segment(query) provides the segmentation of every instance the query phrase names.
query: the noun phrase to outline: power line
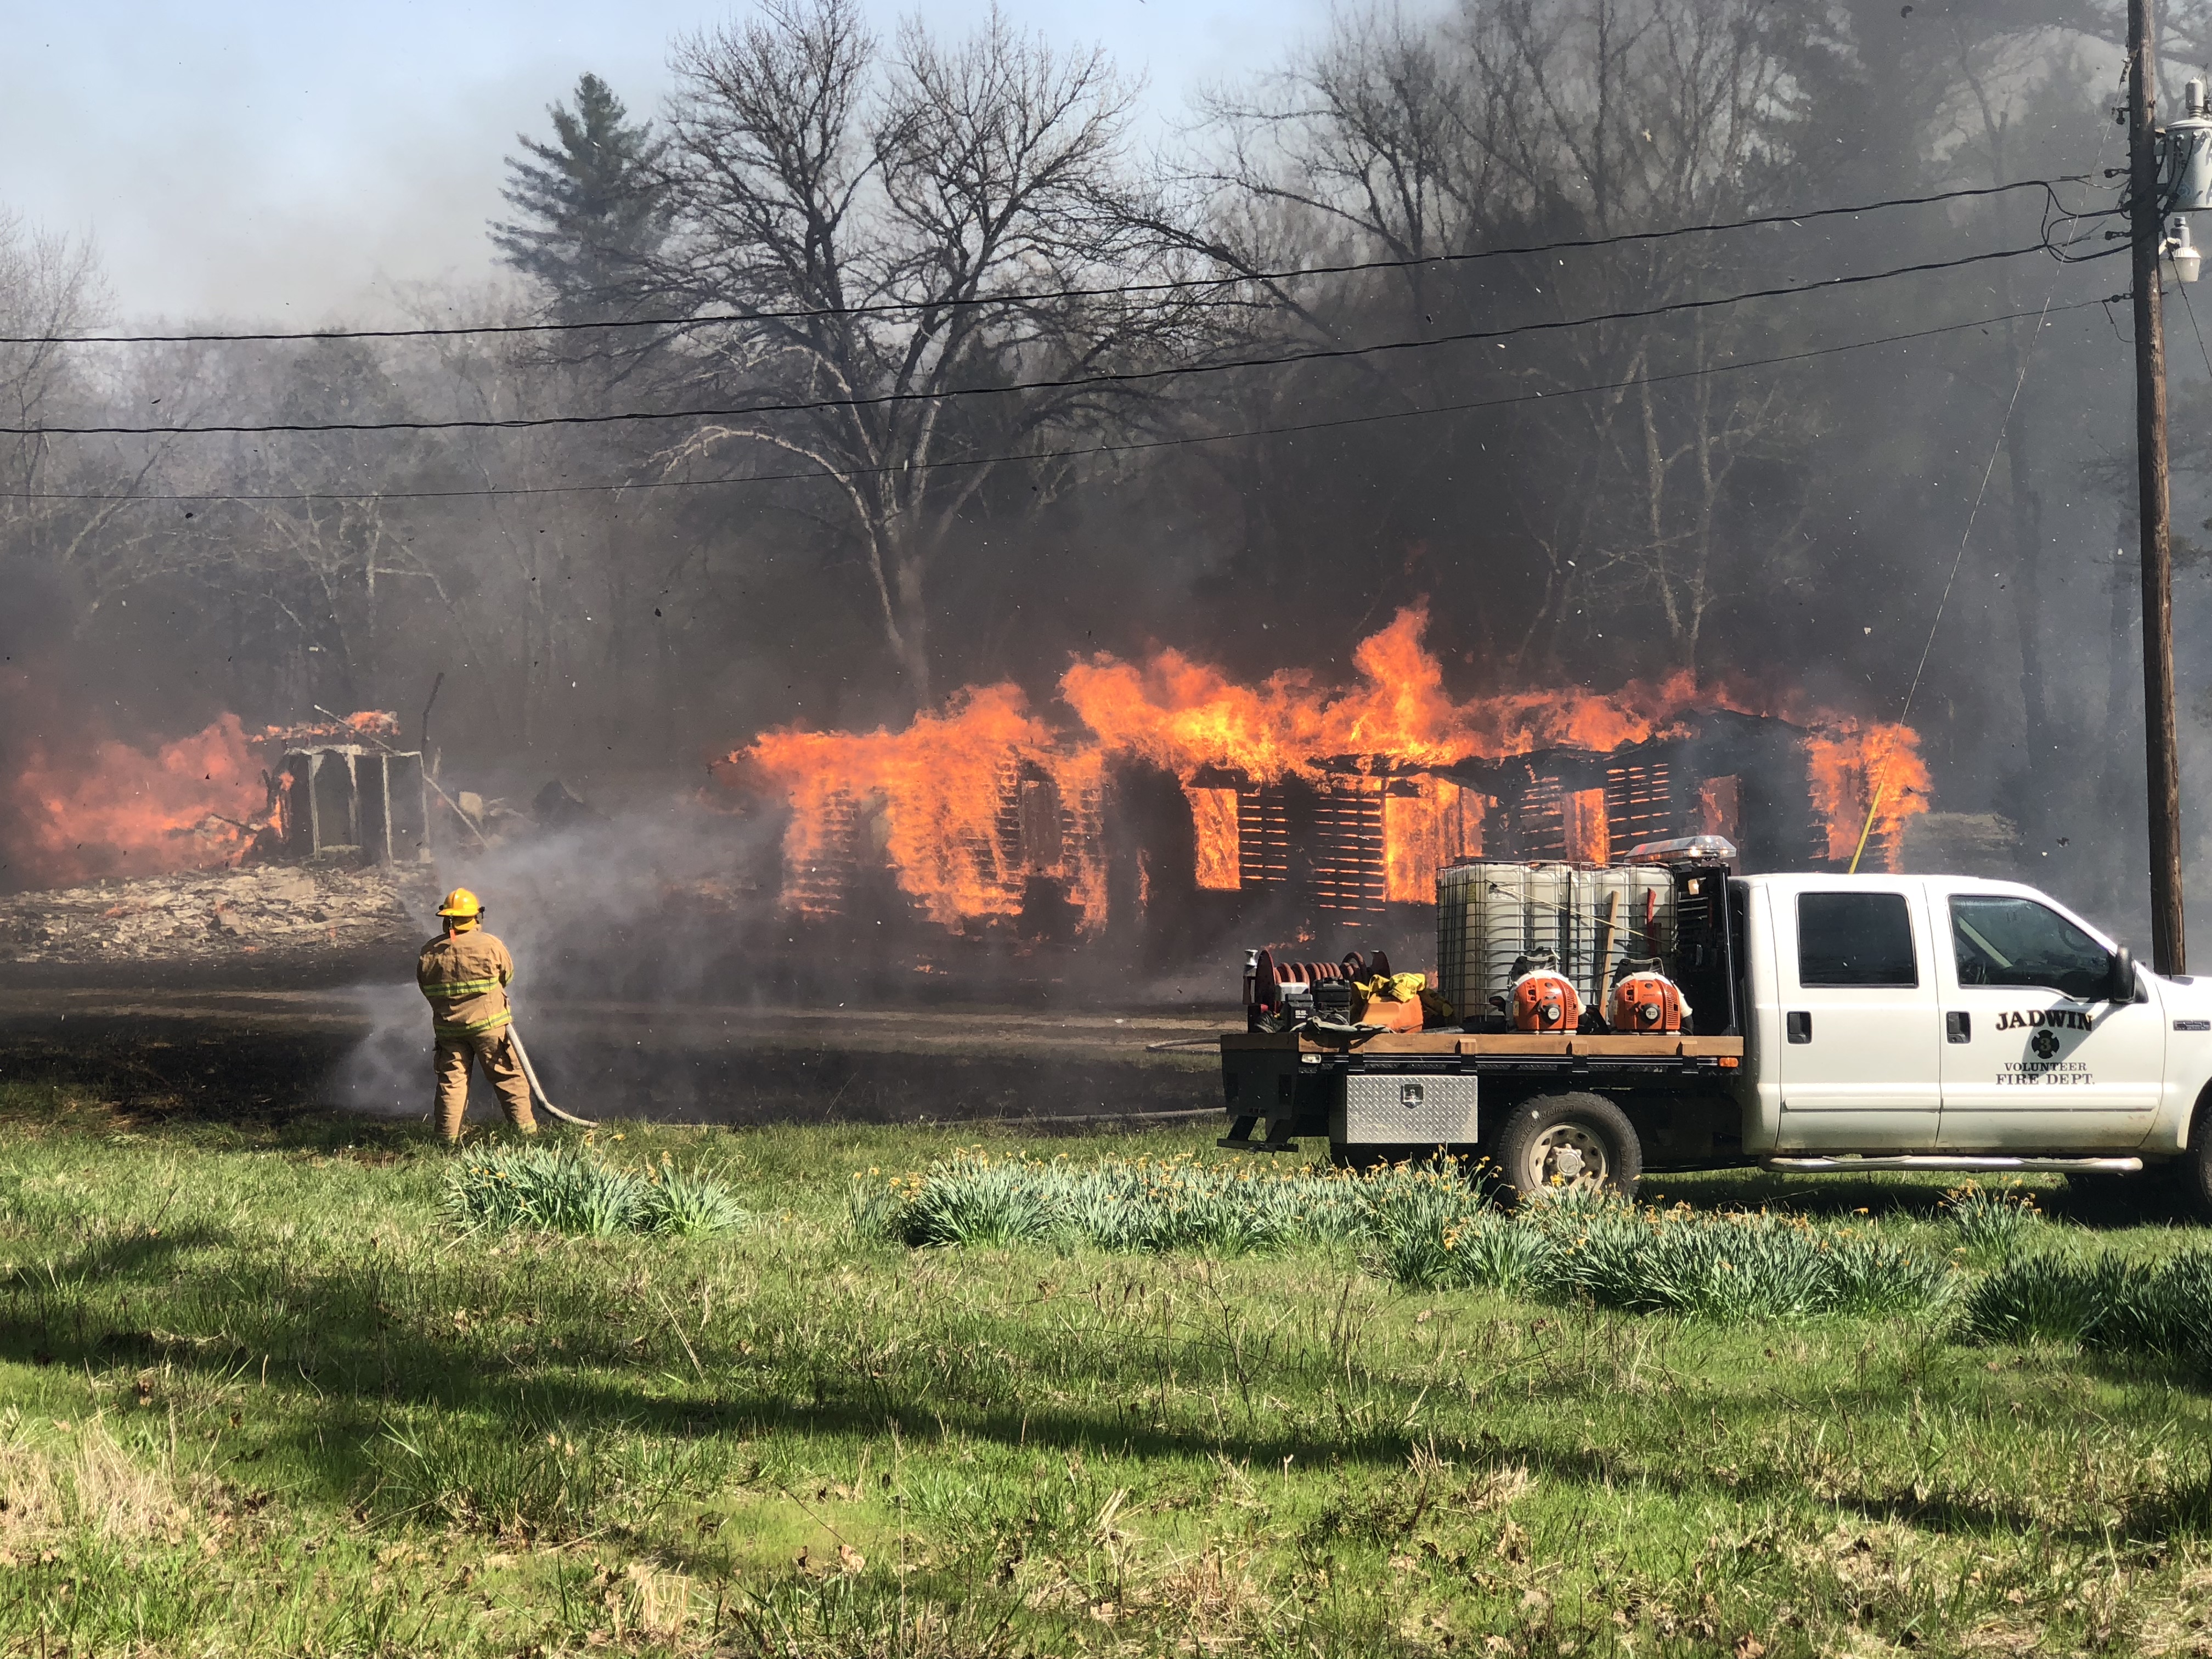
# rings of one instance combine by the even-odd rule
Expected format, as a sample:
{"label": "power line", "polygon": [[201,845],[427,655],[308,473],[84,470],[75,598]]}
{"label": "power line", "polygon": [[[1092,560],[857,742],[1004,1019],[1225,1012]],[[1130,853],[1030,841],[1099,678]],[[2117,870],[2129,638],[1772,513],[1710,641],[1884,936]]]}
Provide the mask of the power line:
{"label": "power line", "polygon": [[[916,471],[945,470],[1032,461],[1066,459],[1312,432],[1540,402],[1777,366],[2101,306],[2108,301],[2095,299],[2003,313],[1784,355],[1576,386],[1425,407],[1208,434],[1110,442],[1078,447],[961,458],[925,464]],[[238,493],[177,493],[123,496],[93,493],[7,492],[7,498],[28,501],[106,501],[119,505],[191,502],[269,502],[480,499],[694,489],[828,478],[838,475],[817,470],[738,474],[704,478],[564,485],[491,487],[450,489]],[[895,465],[854,469],[847,476],[871,476],[898,470]]]}
{"label": "power line", "polygon": [[2072,218],[2057,199],[2056,185],[2087,182],[2088,174],[2038,179],[1849,205],[1765,215],[1725,222],[1400,259],[1376,260],[1001,295],[953,296],[933,300],[605,320],[465,325],[384,329],[110,335],[0,335],[0,345],[303,343],[564,333],[641,328],[690,328],[718,324],[830,319],[989,305],[1015,306],[1068,300],[1130,295],[1460,264],[1606,247],[1772,226],[2042,189],[2060,216]]}
{"label": "power line", "polygon": [[2204,337],[2195,316],[2188,289],[2191,284],[2177,283],[2176,286],[2180,295],[2194,334],[2200,347],[2200,352],[2205,362],[2209,375],[2212,375],[2212,349],[2208,349]]}
{"label": "power line", "polygon": [[885,392],[861,397],[692,409],[526,416],[362,422],[233,423],[187,426],[0,426],[0,435],[75,436],[159,436],[532,429],[815,412],[1024,392],[1146,383],[1180,377],[1354,358],[1458,343],[1484,343],[1612,322],[1626,322],[1730,306],[1758,300],[1794,296],[2054,251],[2047,240],[2034,244],[1807,283],[1628,310],[1353,347],[1322,348],[1267,356],[927,392]]}

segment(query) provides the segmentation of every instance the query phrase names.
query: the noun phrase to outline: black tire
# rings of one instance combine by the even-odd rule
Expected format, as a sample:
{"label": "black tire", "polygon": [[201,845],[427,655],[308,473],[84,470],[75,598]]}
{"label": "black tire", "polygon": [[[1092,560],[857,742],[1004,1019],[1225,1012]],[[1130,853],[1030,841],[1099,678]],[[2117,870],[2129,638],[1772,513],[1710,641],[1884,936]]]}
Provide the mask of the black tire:
{"label": "black tire", "polygon": [[2183,1216],[2200,1223],[2212,1224],[2212,1112],[2201,1108],[2191,1130],[2190,1143],[2179,1158],[2166,1166],[2168,1188]]}
{"label": "black tire", "polygon": [[1642,1174],[1641,1144],[1632,1123],[1614,1102],[1594,1093],[1575,1093],[1537,1097],[1513,1106],[1497,1134],[1493,1155],[1498,1175],[1516,1200],[1565,1189],[1604,1189],[1632,1199]]}

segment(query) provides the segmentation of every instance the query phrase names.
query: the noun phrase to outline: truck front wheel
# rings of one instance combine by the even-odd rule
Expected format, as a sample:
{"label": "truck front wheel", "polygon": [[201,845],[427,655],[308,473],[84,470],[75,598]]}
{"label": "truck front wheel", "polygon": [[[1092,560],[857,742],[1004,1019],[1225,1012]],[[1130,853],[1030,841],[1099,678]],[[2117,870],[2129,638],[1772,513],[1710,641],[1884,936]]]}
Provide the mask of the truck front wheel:
{"label": "truck front wheel", "polygon": [[1641,1146],[1632,1124],[1613,1101],[1592,1093],[1572,1093],[1542,1097],[1522,1102],[1513,1108],[1498,1133],[1494,1155],[1504,1182],[1521,1200],[1541,1192],[1604,1189],[1632,1198],[1642,1172]]}
{"label": "truck front wheel", "polygon": [[2189,1145],[2167,1169],[2185,1214],[2199,1222],[2212,1223],[2212,1110],[2201,1106],[2191,1128]]}

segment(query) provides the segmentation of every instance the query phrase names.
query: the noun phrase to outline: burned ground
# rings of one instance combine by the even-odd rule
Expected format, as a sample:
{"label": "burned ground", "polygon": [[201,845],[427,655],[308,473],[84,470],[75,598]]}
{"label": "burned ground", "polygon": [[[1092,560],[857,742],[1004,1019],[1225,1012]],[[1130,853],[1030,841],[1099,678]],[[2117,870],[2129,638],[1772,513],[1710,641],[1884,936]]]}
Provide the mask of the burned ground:
{"label": "burned ground", "polygon": [[404,971],[434,908],[434,873],[428,866],[261,863],[0,896],[0,984],[99,982],[118,985],[328,984]]}
{"label": "burned ground", "polygon": [[[1016,1118],[1083,1120],[1214,1109],[1218,1088],[1212,1056],[1202,1047],[1149,1052],[1147,1044],[1201,1041],[1214,1024],[1199,1015],[1057,1013],[935,1009],[888,1012],[750,1006],[543,1004],[543,1036],[532,1028],[532,1051],[556,1102],[582,1115],[722,1124],[823,1121],[884,1122]],[[348,1109],[406,1117],[428,1110],[428,1019],[411,984],[337,989],[51,988],[0,989],[0,1079],[52,1085],[106,1100],[129,1120],[284,1122]]]}

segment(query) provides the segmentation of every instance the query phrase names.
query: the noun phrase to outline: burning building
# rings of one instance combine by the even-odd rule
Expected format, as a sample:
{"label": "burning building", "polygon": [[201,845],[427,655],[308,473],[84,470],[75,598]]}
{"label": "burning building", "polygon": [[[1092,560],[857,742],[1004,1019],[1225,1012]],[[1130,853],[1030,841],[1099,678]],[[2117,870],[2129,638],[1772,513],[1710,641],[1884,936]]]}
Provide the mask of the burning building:
{"label": "burning building", "polygon": [[1449,697],[1415,607],[1359,646],[1357,685],[1328,690],[1290,672],[1246,687],[1172,650],[1136,665],[1100,656],[1073,664],[1059,685],[1070,719],[1048,720],[1010,685],[971,689],[898,732],[772,732],[726,760],[725,779],[787,814],[780,881],[784,908],[802,921],[902,912],[955,933],[1045,941],[1121,939],[1167,952],[1239,926],[1282,938],[1423,926],[1438,869],[1463,858],[1502,857],[1608,864],[1640,842],[1705,831],[1735,841],[1747,868],[1802,868],[1850,860],[1863,836],[1872,867],[1893,866],[1901,825],[1926,805],[1927,779],[1909,729],[1827,715],[1684,680],[1595,692],[1523,692],[1462,703]]}
{"label": "burning building", "polygon": [[0,785],[0,888],[52,888],[106,878],[131,878],[222,867],[251,857],[334,857],[367,862],[408,861],[422,857],[428,832],[421,757],[392,746],[400,727],[390,714],[368,711],[307,725],[249,729],[227,714],[198,733],[148,749],[107,738],[68,744],[30,738],[24,766]]}

